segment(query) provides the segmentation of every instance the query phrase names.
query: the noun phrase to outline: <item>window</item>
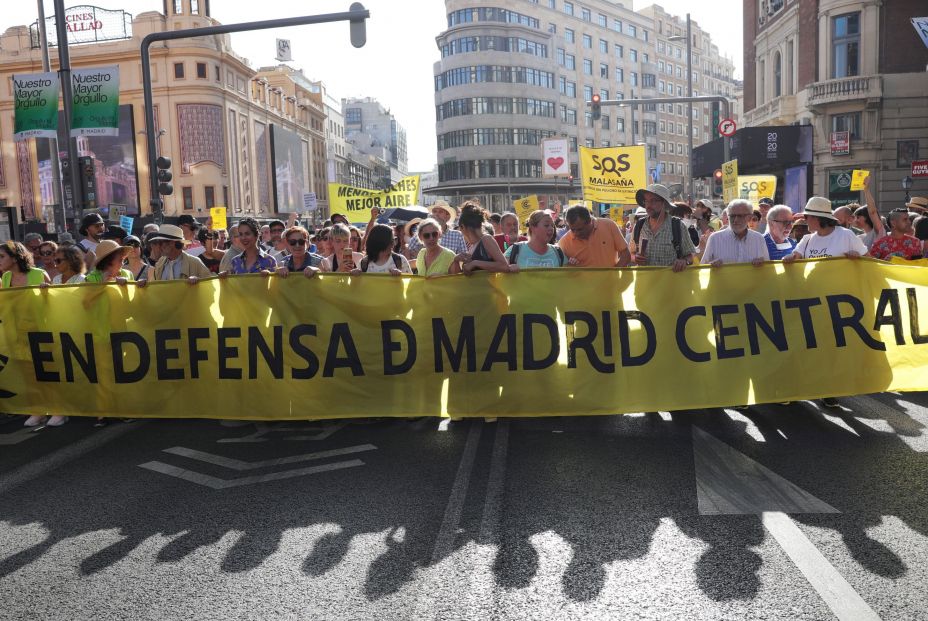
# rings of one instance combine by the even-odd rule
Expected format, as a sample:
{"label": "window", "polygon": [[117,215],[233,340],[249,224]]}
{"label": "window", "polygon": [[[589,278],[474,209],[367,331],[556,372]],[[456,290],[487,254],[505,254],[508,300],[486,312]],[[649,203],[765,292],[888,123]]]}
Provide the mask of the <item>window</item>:
{"label": "window", "polygon": [[584,127],[591,128],[593,127],[593,123],[592,116],[591,112],[585,112],[584,115]]}
{"label": "window", "polygon": [[624,132],[625,130],[625,119],[622,117],[618,117],[616,120],[616,130],[619,131]]}
{"label": "window", "polygon": [[842,15],[832,18],[832,78],[840,78],[859,75],[860,12]]}
{"label": "window", "polygon": [[598,13],[598,23],[600,27],[606,28],[608,23],[608,19],[606,15],[600,13],[599,15]]}
{"label": "window", "polygon": [[177,15],[181,14],[183,10],[182,1],[183,0],[174,0],[173,5],[173,12],[176,16]]}
{"label": "window", "polygon": [[591,36],[587,34],[583,34],[582,37],[582,44],[585,49],[592,49],[592,38]]}
{"label": "window", "polygon": [[200,14],[199,1],[200,0],[190,0],[191,12],[193,14],[198,15]]}
{"label": "window", "polygon": [[592,100],[593,90],[591,86],[584,86],[583,89],[583,93],[584,101],[590,101]]}
{"label": "window", "polygon": [[[661,133],[666,133],[666,125],[665,121],[661,120],[659,123],[659,128]],[[662,146],[662,148],[662,153],[664,150]]]}
{"label": "window", "polygon": [[345,122],[348,124],[360,124],[362,121],[362,112],[361,108],[347,108],[345,115]]}
{"label": "window", "polygon": [[636,26],[632,24],[628,24],[627,27],[627,34],[633,38],[637,38],[637,30]]}
{"label": "window", "polygon": [[624,82],[624,70],[621,68],[616,68],[616,81],[620,83]]}
{"label": "window", "polygon": [[621,45],[615,44],[617,45],[614,45],[615,52],[615,56],[618,58],[623,58],[624,54],[624,47]]}
{"label": "window", "polygon": [[572,2],[564,2],[563,10],[565,14],[572,16],[574,15],[574,6]]}
{"label": "window", "polygon": [[552,9],[556,9],[556,0],[549,0],[549,8]]}
{"label": "window", "polygon": [[608,53],[608,43],[605,39],[600,39],[599,42],[599,48],[601,53],[606,54]]}
{"label": "window", "polygon": [[565,66],[565,50],[562,48],[556,48],[556,61],[559,66]]}
{"label": "window", "polygon": [[609,75],[609,69],[608,64],[604,63],[600,63],[600,77],[608,79]]}
{"label": "window", "polygon": [[196,62],[196,73],[198,79],[207,79],[207,67],[206,63]]}
{"label": "window", "polygon": [[215,206],[215,190],[214,186],[205,186],[204,190],[205,192],[205,208],[209,209]]}
{"label": "window", "polygon": [[782,75],[782,61],[780,52],[776,52],[774,55],[773,83],[774,97],[780,97],[782,93],[781,91],[782,85],[781,79]]}
{"label": "window", "polygon": [[638,54],[637,50],[633,49],[629,49],[629,57],[631,61],[631,62],[636,63],[638,62]]}
{"label": "window", "polygon": [[608,100],[609,98],[609,93],[608,89],[600,89],[600,92],[599,92],[601,100]]}
{"label": "window", "polygon": [[575,56],[571,54],[567,54],[565,60],[565,67],[570,70],[576,70]]}
{"label": "window", "polygon": [[575,43],[575,35],[574,30],[566,28],[564,32],[565,36],[565,41],[569,43]]}
{"label": "window", "polygon": [[557,32],[557,28],[556,24],[552,23],[548,23],[548,32],[554,34],[558,33]]}
{"label": "window", "polygon": [[583,20],[587,22],[591,22],[591,13],[590,9],[585,8],[581,8],[581,16]]}
{"label": "window", "polygon": [[214,77],[216,82],[221,82],[221,73],[220,68],[217,64],[214,67]]}
{"label": "window", "polygon": [[183,204],[183,210],[193,210],[193,188],[190,186],[185,186],[182,188]]}
{"label": "window", "polygon": [[631,86],[638,86],[638,73],[636,72],[630,72],[630,82]]}
{"label": "window", "polygon": [[666,142],[662,141],[660,143],[660,153],[666,153]]}
{"label": "window", "polygon": [[794,94],[793,87],[793,78],[794,54],[793,41],[789,40],[787,43],[787,56],[786,87],[785,92],[790,95]]}
{"label": "window", "polygon": [[613,31],[621,33],[623,29],[623,25],[621,20],[615,19],[613,21]]}
{"label": "window", "polygon": [[843,131],[849,131],[851,139],[859,139],[862,137],[861,124],[861,112],[852,112],[854,113],[841,114],[832,116],[832,132]]}
{"label": "window", "polygon": [[592,75],[592,61],[589,59],[583,59],[583,73],[586,75]]}
{"label": "window", "polygon": [[184,79],[184,63],[174,63],[174,75],[175,79]]}

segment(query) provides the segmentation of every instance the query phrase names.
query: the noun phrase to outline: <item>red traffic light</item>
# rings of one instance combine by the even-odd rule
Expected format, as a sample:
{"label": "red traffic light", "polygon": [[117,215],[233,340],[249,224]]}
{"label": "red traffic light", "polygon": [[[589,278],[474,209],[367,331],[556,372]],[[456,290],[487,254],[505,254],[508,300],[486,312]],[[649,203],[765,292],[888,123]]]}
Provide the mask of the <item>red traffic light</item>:
{"label": "red traffic light", "polygon": [[601,100],[601,95],[597,94],[593,94],[591,98],[591,103],[595,105],[596,105],[600,104]]}
{"label": "red traffic light", "polygon": [[716,169],[713,174],[714,177],[716,181],[718,181],[722,180],[723,174],[721,169]]}

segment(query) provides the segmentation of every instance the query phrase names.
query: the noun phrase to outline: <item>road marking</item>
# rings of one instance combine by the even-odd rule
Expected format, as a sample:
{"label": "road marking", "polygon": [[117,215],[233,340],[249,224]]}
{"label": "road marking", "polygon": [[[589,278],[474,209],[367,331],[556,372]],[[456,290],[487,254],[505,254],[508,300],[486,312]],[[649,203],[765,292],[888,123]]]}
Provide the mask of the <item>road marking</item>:
{"label": "road marking", "polygon": [[472,422],[459,465],[441,526],[436,541],[431,559],[433,565],[450,554],[453,549],[458,528],[468,488],[483,425],[483,421],[477,419]]}
{"label": "road marking", "polygon": [[228,480],[181,468],[158,461],[154,461],[139,465],[139,467],[218,490],[287,479],[365,465],[360,459],[347,461],[302,468],[288,470],[281,472],[239,478]]}
{"label": "road marking", "polygon": [[736,514],[760,514],[766,511],[780,511],[786,513],[841,513],[838,510],[694,425],[692,430],[698,505],[700,514],[705,515]]}
{"label": "road marking", "polygon": [[762,517],[763,524],[831,610],[839,620],[857,621],[880,620],[875,612],[828,561],[799,528],[789,516],[782,512],[763,512]]}
{"label": "road marking", "polygon": [[0,436],[0,446],[7,446],[16,445],[31,439],[38,437],[34,432],[37,428],[33,427],[34,428],[23,428],[11,433]]}
{"label": "road marking", "polygon": [[212,454],[181,446],[164,449],[163,452],[196,460],[237,471],[257,470],[263,468],[293,464],[313,460],[334,457],[368,451],[377,450],[377,446],[370,444],[366,444],[344,448],[310,453],[288,457],[254,462],[245,461]]}
{"label": "road marking", "polygon": [[20,467],[7,474],[0,477],[0,495],[20,485],[35,479],[94,450],[131,431],[145,425],[147,421],[138,421],[131,424],[112,424],[83,439],[55,451],[48,455],[41,456],[35,461]]}
{"label": "road marking", "polygon": [[505,476],[507,461],[509,425],[509,419],[501,419],[497,425],[497,429],[491,461],[485,501],[478,539],[479,544],[496,544],[497,532],[501,517],[501,513],[505,484]]}
{"label": "road marking", "polygon": [[[276,432],[304,432],[314,427],[308,427],[273,425],[263,422],[243,422],[245,425],[254,424],[256,431],[248,435],[236,438],[224,438],[217,440],[217,443],[259,443],[268,441],[267,435]],[[322,424],[320,432],[309,435],[288,436],[285,440],[298,441],[322,441],[348,425],[349,421],[339,421],[329,424]],[[223,426],[232,427],[239,425],[231,425],[226,421],[222,421]]]}

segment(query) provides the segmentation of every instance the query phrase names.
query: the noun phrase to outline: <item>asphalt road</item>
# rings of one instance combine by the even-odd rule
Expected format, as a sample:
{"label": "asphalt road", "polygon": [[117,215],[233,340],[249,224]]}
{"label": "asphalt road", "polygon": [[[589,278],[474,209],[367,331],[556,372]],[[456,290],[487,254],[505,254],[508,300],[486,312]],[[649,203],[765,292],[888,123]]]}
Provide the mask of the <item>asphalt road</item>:
{"label": "asphalt road", "polygon": [[928,394],[886,394],[840,399],[841,409],[827,410],[812,402],[723,410],[617,416],[449,422],[440,420],[257,424],[192,420],[117,421],[100,430],[77,418],[61,428],[24,432],[21,419],[0,421],[0,619],[873,619],[928,619]]}

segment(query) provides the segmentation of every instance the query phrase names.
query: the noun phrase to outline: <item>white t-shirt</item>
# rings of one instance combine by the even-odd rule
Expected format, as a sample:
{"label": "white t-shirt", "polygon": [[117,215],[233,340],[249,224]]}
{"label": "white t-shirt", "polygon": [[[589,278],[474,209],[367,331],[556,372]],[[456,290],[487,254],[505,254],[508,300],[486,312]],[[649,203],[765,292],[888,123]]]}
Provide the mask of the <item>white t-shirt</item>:
{"label": "white t-shirt", "polygon": [[[396,267],[396,265],[392,256],[389,256],[383,264],[378,264],[372,261],[367,265],[367,273],[390,273],[390,271]],[[403,256],[399,255],[401,259],[401,266],[400,270],[402,273],[411,274],[412,271],[407,259]],[[360,267],[360,262],[357,266]]]}
{"label": "white t-shirt", "polygon": [[85,282],[85,274],[76,274],[70,278],[66,283],[61,283],[62,276],[60,273],[53,278],[52,283],[56,285],[63,284],[77,284]]}
{"label": "white t-shirt", "polygon": [[805,235],[794,250],[804,258],[838,257],[846,256],[848,252],[856,252],[861,255],[865,255],[868,251],[864,243],[851,230],[836,226],[828,236],[822,236],[817,233]]}

